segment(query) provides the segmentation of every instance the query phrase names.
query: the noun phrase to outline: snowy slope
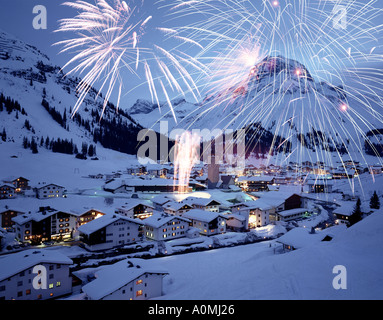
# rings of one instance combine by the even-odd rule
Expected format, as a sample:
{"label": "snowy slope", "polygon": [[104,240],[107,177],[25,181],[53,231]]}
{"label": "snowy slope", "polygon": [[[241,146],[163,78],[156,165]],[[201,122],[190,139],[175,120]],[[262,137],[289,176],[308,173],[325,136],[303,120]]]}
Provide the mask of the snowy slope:
{"label": "snowy slope", "polygon": [[[275,242],[265,242],[242,246],[147,260],[138,260],[141,265],[151,267],[160,267],[169,271],[170,275],[165,280],[165,295],[158,299],[194,299],[199,300],[222,299],[226,300],[283,299],[383,299],[383,271],[381,267],[383,260],[383,253],[380,247],[383,237],[383,212],[379,211],[366,218],[352,227],[337,233],[333,241],[316,243],[295,251],[283,254],[274,254]],[[347,290],[335,290],[331,284],[335,276],[332,269],[337,265],[342,265],[346,267],[347,273]]]}
{"label": "snowy slope", "polygon": [[[16,112],[8,113],[4,111],[0,113],[0,129],[6,128],[7,140],[21,146],[23,136],[35,137],[38,142],[41,137],[68,139],[72,139],[80,150],[82,142],[93,143],[93,130],[100,128],[99,118],[102,108],[103,100],[101,96],[97,97],[97,91],[93,88],[78,113],[82,121],[72,121],[70,112],[77,100],[76,87],[80,79],[70,76],[66,76],[60,71],[60,67],[52,65],[48,57],[42,53],[38,49],[19,40],[7,33],[0,31],[0,93],[19,102],[22,108],[26,111],[26,116],[18,112],[16,119]],[[110,105],[106,110],[103,119],[120,121],[122,125],[140,128],[133,120],[125,114],[116,114],[116,110]],[[66,125],[62,126],[56,121],[52,117],[42,105],[43,99],[63,117],[67,118]],[[33,130],[27,130],[24,126],[25,120],[28,120]],[[85,126],[84,122],[89,122],[89,127]],[[137,138],[132,135],[132,140]]]}

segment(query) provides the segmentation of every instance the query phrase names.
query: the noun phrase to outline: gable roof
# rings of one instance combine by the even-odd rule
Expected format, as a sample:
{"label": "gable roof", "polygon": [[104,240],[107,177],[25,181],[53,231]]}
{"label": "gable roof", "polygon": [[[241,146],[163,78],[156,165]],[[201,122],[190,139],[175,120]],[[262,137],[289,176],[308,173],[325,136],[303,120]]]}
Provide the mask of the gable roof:
{"label": "gable roof", "polygon": [[34,266],[43,263],[71,264],[74,262],[65,255],[54,250],[39,250],[31,249],[27,250],[2,256],[0,256],[0,265],[7,267],[0,268],[0,281],[4,280],[10,277]]}
{"label": "gable roof", "polygon": [[149,226],[154,228],[158,228],[169,222],[173,220],[179,220],[190,223],[190,220],[184,217],[171,215],[166,214],[162,213],[164,214],[154,214],[151,216],[142,221],[142,222],[145,226]]}
{"label": "gable roof", "polygon": [[50,183],[51,184],[46,184],[40,187],[36,187],[37,190],[39,190],[46,187],[52,186],[56,186],[60,188],[66,188],[62,186],[56,184]]}
{"label": "gable roof", "polygon": [[183,217],[187,218],[191,220],[196,220],[206,222],[210,222],[214,220],[219,217],[226,219],[228,219],[228,217],[219,213],[215,212],[212,212],[199,209],[193,209],[183,214]]}
{"label": "gable roof", "polygon": [[177,211],[181,209],[182,207],[187,206],[190,208],[192,208],[192,206],[190,204],[182,202],[173,201],[165,203],[163,206],[164,209],[169,209],[173,211]]}
{"label": "gable roof", "polygon": [[146,200],[134,199],[128,199],[130,200],[123,205],[119,207],[126,210],[130,210],[134,208],[139,205],[143,205],[149,207],[153,209],[154,207],[149,203],[150,202]]}
{"label": "gable roof", "polygon": [[124,220],[133,223],[141,225],[142,224],[140,220],[132,219],[121,215],[115,214],[107,214],[103,216],[93,220],[85,224],[80,226],[78,229],[81,233],[89,235],[103,228],[108,226],[113,223],[118,221],[119,220]]}
{"label": "gable roof", "polygon": [[100,270],[96,272],[96,279],[87,284],[82,287],[82,289],[91,299],[95,300],[99,300],[121,288],[143,275],[148,273],[152,273],[162,275],[168,274],[168,272],[164,270],[152,268],[142,267],[139,265],[134,265],[131,261],[127,260],[123,260],[112,265],[104,267]]}

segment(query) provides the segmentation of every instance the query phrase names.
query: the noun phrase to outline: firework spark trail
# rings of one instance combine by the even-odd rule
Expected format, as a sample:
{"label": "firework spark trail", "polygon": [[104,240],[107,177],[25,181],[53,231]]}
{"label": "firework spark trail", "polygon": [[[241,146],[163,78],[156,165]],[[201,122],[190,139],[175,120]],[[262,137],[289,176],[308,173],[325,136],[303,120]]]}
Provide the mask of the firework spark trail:
{"label": "firework spark trail", "polygon": [[[198,89],[189,72],[179,61],[183,61],[190,66],[203,72],[203,65],[181,51],[169,50],[155,45],[149,48],[140,45],[154,16],[145,13],[143,0],[131,0],[128,5],[125,1],[115,0],[112,5],[105,0],[96,0],[95,5],[79,0],[75,2],[67,2],[63,4],[79,11],[75,17],[61,20],[57,32],[70,32],[75,33],[76,37],[55,43],[63,47],[61,52],[74,52],[74,57],[67,62],[63,68],[72,67],[67,75],[78,72],[85,75],[76,88],[79,94],[77,102],[73,109],[73,115],[77,112],[92,88],[98,83],[101,83],[101,87],[98,91],[97,98],[105,86],[107,92],[104,98],[103,113],[116,87],[117,89],[117,108],[118,110],[123,88],[123,78],[122,71],[126,69],[132,74],[140,78],[141,66],[144,77],[149,89],[152,99],[160,108],[159,94],[156,87],[161,88],[163,94],[176,122],[175,113],[171,104],[167,87],[181,95],[191,92],[197,102],[200,97]],[[182,44],[190,44],[201,49],[201,45],[195,40],[179,35],[177,31],[167,28],[154,27],[151,31],[158,30],[166,36],[175,38]],[[159,71],[159,75],[154,76],[153,70]],[[168,60],[167,65],[163,60]],[[185,86],[186,90],[181,89]]]}
{"label": "firework spark trail", "polygon": [[192,169],[199,161],[199,152],[201,137],[194,133],[193,134],[188,131],[186,131],[181,134],[183,135],[176,137],[176,142],[174,148],[174,190],[178,190],[179,193],[184,193],[188,192],[189,186],[190,176]]}
{"label": "firework spark trail", "polygon": [[[359,152],[365,161],[361,137],[378,153],[374,145],[366,135],[366,129],[371,131],[383,122],[382,111],[383,71],[380,66],[383,61],[383,55],[377,53],[379,33],[383,29],[380,23],[382,10],[374,7],[375,1],[352,1],[348,2],[324,0],[293,0],[288,2],[263,0],[259,4],[249,0],[238,1],[230,0],[223,1],[211,0],[189,1],[159,1],[178,12],[174,16],[188,17],[193,16],[195,23],[176,29],[179,33],[202,44],[206,41],[205,48],[197,58],[205,62],[208,67],[209,80],[207,85],[203,75],[197,82],[201,79],[203,89],[206,93],[206,109],[197,113],[206,118],[217,108],[224,110],[229,107],[236,106],[233,110],[237,115],[228,114],[230,121],[225,118],[218,125],[228,126],[243,117],[240,124],[236,124],[238,129],[243,125],[260,122],[266,127],[274,112],[280,113],[279,124],[284,124],[293,116],[292,125],[277,127],[275,134],[288,137],[294,136],[291,126],[295,126],[298,132],[304,133],[316,128],[317,134],[313,131],[309,138],[317,161],[326,159],[330,166],[333,160],[328,152],[330,141],[341,160],[344,152],[352,159],[352,153]],[[292,57],[303,64],[293,76],[285,69],[269,73],[269,87],[259,88],[257,81],[249,81],[249,77],[257,75],[258,70],[251,69],[266,57],[284,56],[286,64]],[[345,4],[348,15],[346,29],[338,28],[334,23],[334,6]],[[301,98],[300,107],[297,99],[292,106],[292,112],[281,112],[280,104],[284,103],[293,82],[300,92],[291,99]],[[256,64],[245,67],[242,58],[247,56],[250,62],[253,58]],[[303,142],[298,150],[297,159],[301,158],[304,151]],[[366,63],[374,63],[376,67],[365,68]],[[326,96],[326,92],[335,92],[330,99]],[[342,119],[346,119],[351,123],[351,127],[347,126]],[[304,92],[312,92],[312,97],[306,97]],[[354,130],[357,134],[356,140],[351,138]],[[305,112],[305,105],[314,112]],[[273,146],[279,146],[274,136]],[[309,66],[310,74],[304,66]],[[248,50],[252,47],[260,50]],[[275,92],[279,93],[280,97],[276,97]],[[324,132],[331,133],[325,137]]]}

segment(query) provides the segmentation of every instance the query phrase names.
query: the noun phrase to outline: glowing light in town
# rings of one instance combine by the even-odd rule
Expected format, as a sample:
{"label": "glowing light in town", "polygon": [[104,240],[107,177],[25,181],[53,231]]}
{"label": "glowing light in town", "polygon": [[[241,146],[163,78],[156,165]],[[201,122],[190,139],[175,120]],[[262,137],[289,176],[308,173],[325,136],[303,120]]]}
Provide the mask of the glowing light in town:
{"label": "glowing light in town", "polygon": [[192,169],[199,161],[199,156],[200,138],[197,134],[193,134],[186,130],[183,134],[176,138],[176,142],[174,148],[174,189],[179,191],[177,193],[184,193],[188,192],[189,188],[190,177]]}

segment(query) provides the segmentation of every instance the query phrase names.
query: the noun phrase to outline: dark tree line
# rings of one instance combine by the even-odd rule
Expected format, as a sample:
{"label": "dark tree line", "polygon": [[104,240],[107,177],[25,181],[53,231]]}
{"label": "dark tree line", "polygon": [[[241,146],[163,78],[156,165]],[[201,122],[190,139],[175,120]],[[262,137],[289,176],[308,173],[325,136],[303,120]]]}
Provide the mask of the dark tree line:
{"label": "dark tree line", "polygon": [[9,114],[13,112],[14,111],[19,112],[24,115],[28,115],[27,114],[18,101],[13,99],[9,97],[4,96],[4,95],[2,92],[0,95],[0,112],[6,111]]}
{"label": "dark tree line", "polygon": [[65,110],[63,115],[53,107],[50,107],[48,101],[43,98],[41,105],[42,103],[42,105],[55,121],[59,124],[64,128],[66,128],[67,119],[66,115],[66,111]]}

